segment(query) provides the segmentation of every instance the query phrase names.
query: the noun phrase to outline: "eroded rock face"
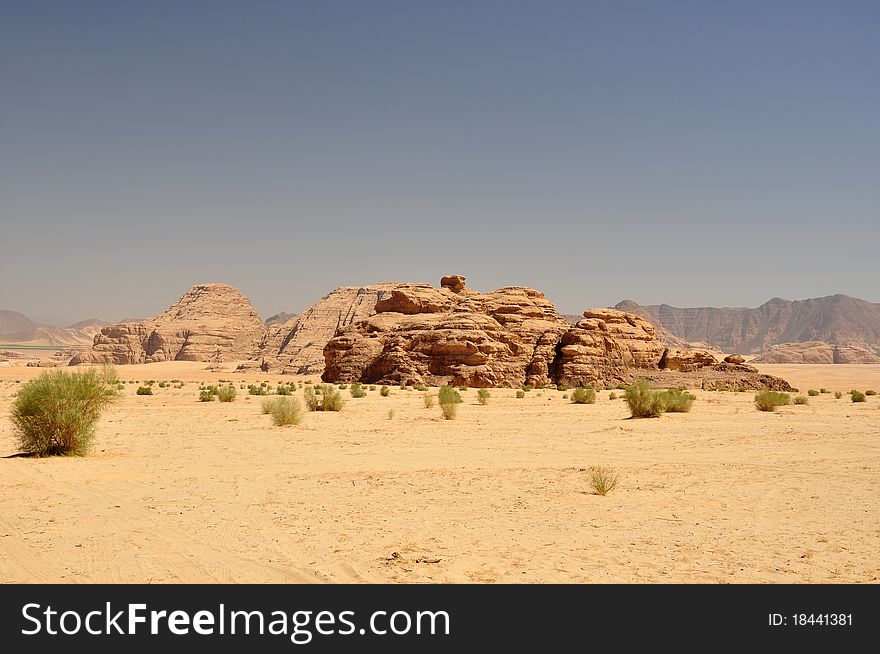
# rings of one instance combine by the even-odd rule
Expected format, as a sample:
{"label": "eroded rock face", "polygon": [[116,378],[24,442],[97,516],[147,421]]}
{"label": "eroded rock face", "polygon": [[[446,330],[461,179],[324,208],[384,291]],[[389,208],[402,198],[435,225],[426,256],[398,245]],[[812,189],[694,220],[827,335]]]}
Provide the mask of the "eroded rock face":
{"label": "eroded rock face", "polygon": [[852,345],[836,345],[819,341],[810,341],[801,343],[784,343],[770,347],[753,361],[756,363],[795,364],[875,364],[880,363],[880,357],[868,347]]}
{"label": "eroded rock face", "polygon": [[[377,304],[391,298],[393,290],[402,284],[392,282],[357,287],[353,286],[337,288],[316,303],[312,307],[282,324],[270,325],[258,344],[251,360],[239,366],[239,370],[251,369],[292,374],[321,374],[324,370],[324,346],[339,330],[374,313]],[[430,285],[420,285],[430,289]]]}
{"label": "eroded rock face", "polygon": [[394,383],[454,383],[481,387],[552,383],[556,344],[568,326],[557,314],[554,306],[541,292],[525,287],[505,287],[484,295],[452,283],[437,289],[423,285],[399,285],[384,302],[377,303],[374,315],[354,324],[329,341],[324,349],[326,367],[323,377],[326,381],[349,380]]}
{"label": "eroded rock face", "polygon": [[249,358],[264,332],[263,323],[248,299],[233,287],[220,283],[194,285],[171,307],[160,315],[144,321],[111,325],[101,329],[90,350],[76,354],[69,364],[92,363],[133,364],[175,360],[217,362]]}
{"label": "eroded rock face", "polygon": [[479,387],[564,384],[568,386],[610,386],[629,383],[642,376],[656,385],[722,388],[790,388],[784,380],[759,375],[754,367],[720,363],[708,352],[675,350],[671,353],[661,344],[651,323],[638,316],[613,309],[593,309],[585,311],[582,319],[572,326],[557,314],[555,307],[541,292],[525,287],[506,287],[484,294],[447,284],[438,289],[422,284],[400,284],[375,305],[376,313],[341,330],[324,348],[325,368],[323,379],[329,382],[460,384]]}

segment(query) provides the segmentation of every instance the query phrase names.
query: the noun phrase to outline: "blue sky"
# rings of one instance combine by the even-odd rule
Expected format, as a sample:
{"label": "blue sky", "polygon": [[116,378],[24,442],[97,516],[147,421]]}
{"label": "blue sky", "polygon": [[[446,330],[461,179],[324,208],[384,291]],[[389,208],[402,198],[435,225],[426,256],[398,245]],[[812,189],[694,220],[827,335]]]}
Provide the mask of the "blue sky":
{"label": "blue sky", "polygon": [[324,2],[3,2],[0,32],[0,307],[63,320],[141,316],[161,311],[194,283],[225,280],[248,294],[262,314],[303,309],[336,286],[391,280],[438,281],[442,274],[463,273],[476,289],[523,283],[544,290],[567,314],[629,298],[647,304],[754,306],[773,296],[799,298],[843,292],[878,302],[876,250],[880,234],[880,4],[873,2],[454,2]]}

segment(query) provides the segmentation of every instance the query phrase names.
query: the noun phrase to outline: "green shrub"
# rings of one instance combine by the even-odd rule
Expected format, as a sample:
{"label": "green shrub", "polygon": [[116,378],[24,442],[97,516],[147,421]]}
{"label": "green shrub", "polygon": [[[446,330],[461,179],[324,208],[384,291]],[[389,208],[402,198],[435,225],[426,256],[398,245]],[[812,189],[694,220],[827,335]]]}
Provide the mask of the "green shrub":
{"label": "green shrub", "polygon": [[374,385],[370,385],[369,388],[370,391],[374,391],[376,390],[376,386]]}
{"label": "green shrub", "polygon": [[774,411],[778,407],[790,404],[790,397],[788,393],[768,390],[759,392],[755,396],[755,404],[759,411]]}
{"label": "green shrub", "polygon": [[446,420],[450,420],[455,418],[457,411],[457,404],[461,403],[462,399],[458,391],[454,388],[448,385],[440,386],[439,395],[439,401],[443,415]]}
{"label": "green shrub", "polygon": [[804,405],[808,404],[808,399],[806,396],[798,395],[800,396],[796,396],[793,400],[793,404],[796,405]]}
{"label": "green shrub", "polygon": [[814,389],[810,389],[809,391],[808,389],[808,395],[812,397],[818,396],[820,393],[820,391]]}
{"label": "green shrub", "polygon": [[432,408],[434,404],[434,395],[428,391],[423,394],[423,401],[425,408]]}
{"label": "green shrub", "polygon": [[828,392],[829,391],[825,388],[820,388],[820,393],[823,394],[827,394]]}
{"label": "green shrub", "polygon": [[556,385],[556,390],[563,392],[567,391],[568,390],[568,386],[564,383],[560,383]]}
{"label": "green shrub", "polygon": [[383,397],[388,397],[390,394],[390,389],[387,385],[383,385],[380,389],[380,395]]}
{"label": "green shrub", "polygon": [[418,384],[414,386],[414,390],[418,391],[423,392],[427,390],[427,386],[424,384]]}
{"label": "green shrub", "polygon": [[86,455],[95,431],[95,427],[102,410],[118,396],[116,372],[109,366],[100,371],[92,369],[81,372],[56,371],[43,373],[20,388],[11,407],[10,416],[20,449],[25,452],[39,456],[72,454],[77,455]]}
{"label": "green shrub", "polygon": [[590,485],[594,494],[605,496],[609,492],[615,488],[618,482],[618,475],[612,466],[595,466],[590,469]]}
{"label": "green shrub", "polygon": [[165,383],[167,382],[161,381],[163,382],[159,382],[158,386],[161,388],[165,388],[169,385]]}
{"label": "green shrub", "polygon": [[615,400],[619,398],[615,392],[611,392],[609,395],[609,400]]}
{"label": "green shrub", "polygon": [[201,390],[199,396],[199,402],[210,402],[214,400],[214,394],[206,390]]}
{"label": "green shrub", "polygon": [[664,411],[663,399],[658,392],[652,389],[647,381],[643,379],[639,379],[625,389],[624,397],[629,407],[632,417],[637,418],[642,418],[659,417]]}
{"label": "green shrub", "polygon": [[835,399],[841,399],[842,397],[842,392],[838,391],[837,390],[834,394]]}
{"label": "green shrub", "polygon": [[317,411],[320,405],[320,401],[316,393],[316,389],[311,386],[307,386],[303,391],[305,404],[308,411]]}
{"label": "green shrub", "polygon": [[851,398],[852,402],[856,403],[865,402],[866,400],[866,395],[860,391],[854,390],[851,394]]}
{"label": "green shrub", "polygon": [[273,398],[269,411],[276,426],[297,425],[302,421],[303,413],[302,408],[297,400],[291,397],[282,396]]}
{"label": "green shrub", "polygon": [[678,413],[684,413],[690,411],[696,397],[690,393],[683,389],[669,389],[659,393],[665,412]]}
{"label": "green shrub", "polygon": [[331,385],[324,385],[321,392],[322,397],[320,409],[322,411],[330,411],[337,412],[342,410],[344,403],[341,393]]}
{"label": "green shrub", "polygon": [[515,395],[517,399],[521,399],[524,398],[525,394],[523,390],[517,390]]}
{"label": "green shrub", "polygon": [[268,399],[270,398],[264,398],[261,403],[261,409],[263,414],[267,414],[271,413],[272,406],[276,398]]}
{"label": "green shrub", "polygon": [[459,384],[458,390],[462,392],[466,392],[468,390],[468,386],[465,384],[461,384],[460,386]]}
{"label": "green shrub", "polygon": [[477,400],[480,405],[487,405],[491,396],[489,390],[485,388],[480,388],[477,392]]}
{"label": "green shrub", "polygon": [[351,384],[350,393],[353,398],[362,398],[366,396],[367,392],[361,383],[357,382]]}
{"label": "green shrub", "polygon": [[289,386],[278,386],[276,389],[276,394],[283,396],[289,396],[293,394]]}
{"label": "green shrub", "polygon": [[594,404],[596,401],[596,391],[591,387],[578,387],[573,390],[571,394],[571,403],[576,404]]}
{"label": "green shrub", "polygon": [[534,388],[532,384],[523,384],[522,389],[525,392],[530,392]]}
{"label": "green shrub", "polygon": [[865,395],[869,396],[873,396],[877,395],[877,392],[874,390],[870,389],[865,391]]}
{"label": "green shrub", "polygon": [[152,387],[148,386],[144,387],[145,386],[142,386],[137,388],[136,394],[139,395],[153,395]]}
{"label": "green shrub", "polygon": [[234,402],[236,395],[236,391],[235,387],[231,385],[227,385],[219,388],[216,393],[220,402]]}

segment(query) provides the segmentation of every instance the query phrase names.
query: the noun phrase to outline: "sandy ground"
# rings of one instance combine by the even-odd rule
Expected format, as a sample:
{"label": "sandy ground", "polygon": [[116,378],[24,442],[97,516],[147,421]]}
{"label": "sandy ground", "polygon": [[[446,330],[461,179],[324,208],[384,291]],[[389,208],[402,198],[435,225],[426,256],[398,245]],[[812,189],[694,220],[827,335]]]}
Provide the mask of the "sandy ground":
{"label": "sandy ground", "polygon": [[[101,419],[92,455],[84,458],[0,458],[0,582],[877,582],[880,574],[880,395],[858,405],[829,393],[769,414],[755,411],[750,393],[700,392],[692,413],[631,421],[624,403],[601,391],[596,405],[570,405],[558,391],[534,391],[517,400],[512,390],[493,390],[489,406],[478,406],[474,389],[467,391],[456,421],[443,421],[438,407],[425,409],[419,392],[394,389],[390,397],[348,398],[343,412],[307,414],[302,426],[278,428],[260,410],[260,399],[240,392],[234,404],[198,403],[197,381],[244,376],[204,371],[204,364],[172,363],[118,368],[122,379],[190,380],[183,389],[156,389],[154,396],[135,396],[136,384],[126,384],[124,395]],[[761,366],[802,388],[880,389],[880,366]],[[17,453],[8,413],[17,385],[41,370],[0,367],[0,457]],[[605,497],[590,494],[587,468],[597,464],[612,464],[620,474],[620,486]]]}

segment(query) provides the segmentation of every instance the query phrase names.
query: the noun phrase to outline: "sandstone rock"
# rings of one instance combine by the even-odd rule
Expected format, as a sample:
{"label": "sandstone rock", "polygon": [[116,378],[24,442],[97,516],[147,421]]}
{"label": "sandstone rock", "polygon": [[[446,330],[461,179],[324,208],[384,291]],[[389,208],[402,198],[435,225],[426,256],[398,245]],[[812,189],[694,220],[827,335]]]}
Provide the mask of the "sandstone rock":
{"label": "sandstone rock", "polygon": [[91,350],[75,354],[69,364],[94,363],[131,364],[175,360],[217,362],[249,358],[264,332],[263,322],[246,297],[233,287],[219,283],[194,285],[171,307],[160,315],[143,321],[104,326],[95,338]]}
{"label": "sandstone rock", "polygon": [[338,288],[325,296],[310,308],[281,325],[271,325],[259,342],[251,359],[239,366],[239,370],[259,370],[265,372],[279,372],[289,374],[321,374],[324,370],[323,346],[341,329],[374,313],[377,303],[391,297],[392,290],[402,286],[424,287],[431,288],[427,285],[388,283],[382,283],[366,286],[351,286]]}
{"label": "sandstone rock", "polygon": [[868,347],[856,345],[835,345],[820,341],[809,341],[794,343],[784,343],[770,347],[754,360],[755,363],[796,364],[875,364],[880,363],[880,356]]}
{"label": "sandstone rock", "polygon": [[448,276],[441,277],[441,288],[447,288],[455,293],[460,293],[465,287],[465,277],[460,275],[452,275]]}
{"label": "sandstone rock", "polygon": [[388,296],[375,304],[375,313],[344,328],[324,346],[325,369],[322,379],[329,382],[464,384],[475,387],[563,384],[570,386],[612,386],[644,377],[661,386],[752,388],[790,388],[784,380],[760,375],[754,367],[718,362],[709,352],[677,350],[670,355],[649,322],[635,315],[612,309],[588,309],[577,323],[570,326],[541,292],[525,287],[505,287],[484,295],[463,287],[453,292],[453,284],[441,284],[439,289],[417,284],[400,284],[389,290]]}
{"label": "sandstone rock", "polygon": [[704,350],[693,350],[669,349],[664,352],[659,363],[659,368],[685,372],[691,372],[707,366],[715,365],[718,361],[712,354]]}
{"label": "sandstone rock", "polygon": [[745,362],[745,358],[741,355],[733,354],[734,355],[729,355],[724,358],[724,362],[728,363],[737,364],[741,364]]}

